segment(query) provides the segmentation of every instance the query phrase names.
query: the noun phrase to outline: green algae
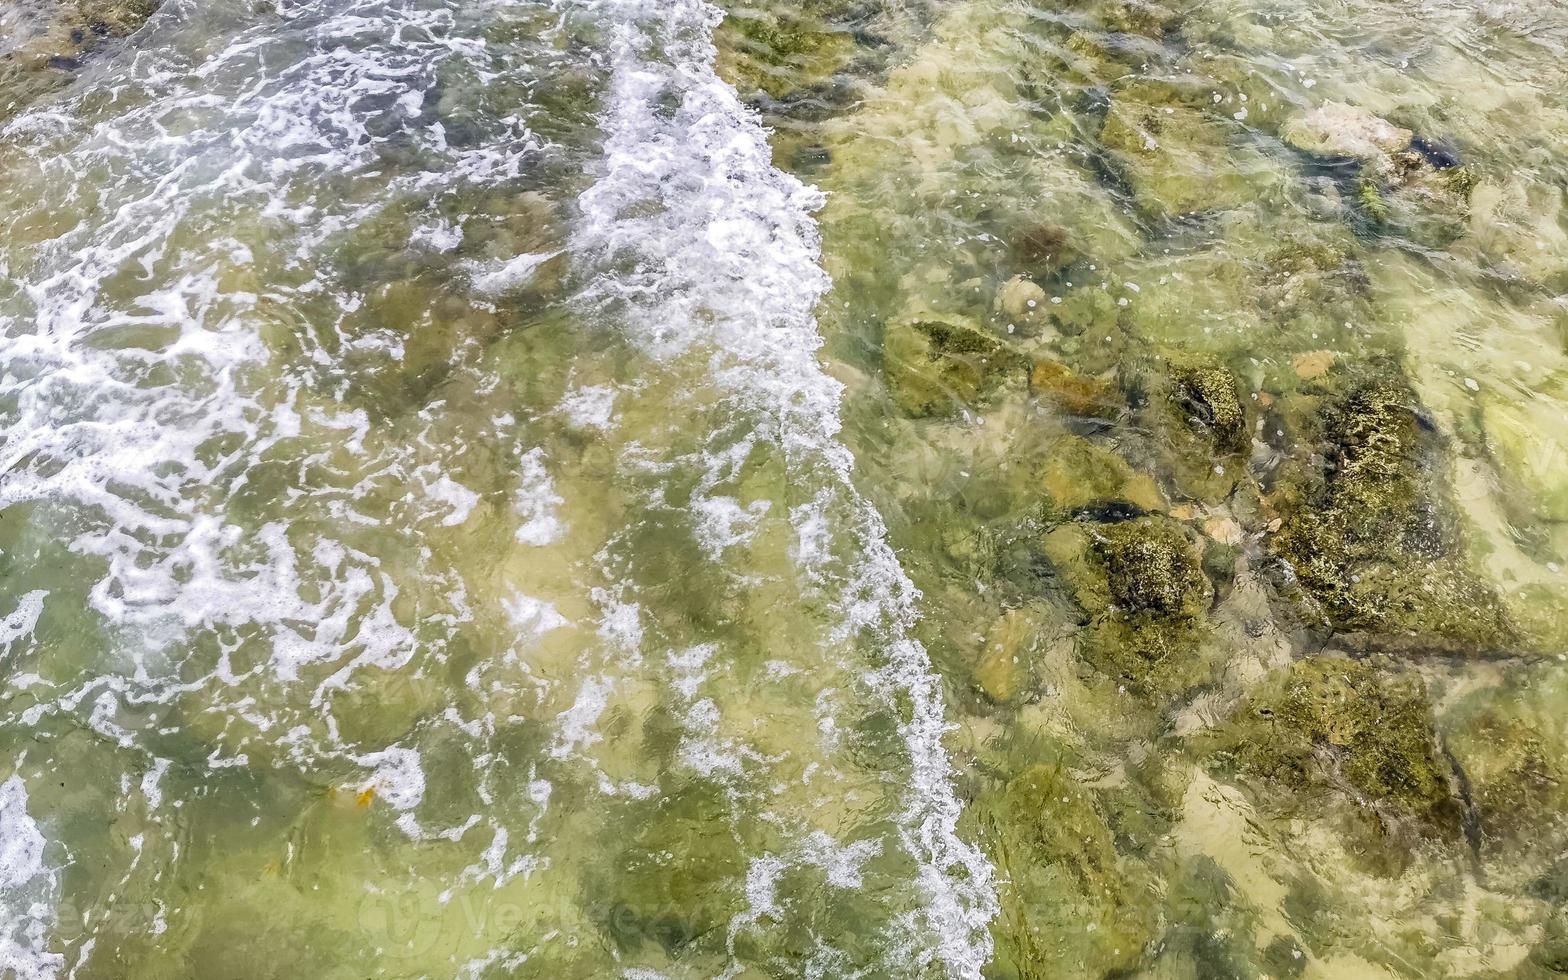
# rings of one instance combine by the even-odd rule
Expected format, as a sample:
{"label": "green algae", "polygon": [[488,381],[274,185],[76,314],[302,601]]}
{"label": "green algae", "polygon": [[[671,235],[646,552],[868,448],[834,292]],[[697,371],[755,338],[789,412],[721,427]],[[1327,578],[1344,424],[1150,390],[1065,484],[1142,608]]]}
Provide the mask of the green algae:
{"label": "green algae", "polygon": [[[1277,185],[1279,177],[1265,157],[1252,155],[1233,144],[1234,125],[1203,110],[1192,108],[1158,90],[1137,89],[1114,97],[1098,137],[1125,172],[1140,211],[1157,221],[1197,212],[1222,211],[1244,207]],[[1164,95],[1156,102],[1140,101],[1140,97]]]}
{"label": "green algae", "polygon": [[1214,593],[1189,534],[1181,524],[1164,517],[1144,517],[1099,526],[1072,524],[1057,528],[1046,537],[1042,548],[1088,621],[1075,640],[1080,658],[1104,675],[1146,697],[1159,698],[1181,693],[1205,681],[1211,668],[1204,644],[1207,634],[1204,618]]}
{"label": "green algae", "polygon": [[803,11],[751,9],[732,12],[721,25],[715,39],[719,49],[718,71],[745,96],[759,91],[776,99],[798,88],[816,85],[840,70],[855,56],[856,46],[850,33],[834,27],[830,19],[839,3],[806,4]]}
{"label": "green algae", "polygon": [[1505,880],[1559,903],[1568,895],[1543,868],[1551,868],[1568,838],[1568,778],[1562,768],[1568,735],[1556,706],[1564,691],[1565,677],[1559,665],[1510,669],[1500,683],[1481,687],[1459,700],[1439,718],[1445,746],[1464,778],[1477,823],[1479,853],[1492,880]]}
{"label": "green algae", "polygon": [[981,837],[1001,877],[1001,909],[995,929],[998,947],[992,975],[1032,980],[1061,975],[1065,969],[1091,975],[1113,974],[1133,967],[1141,958],[1144,946],[1154,938],[1156,921],[1146,896],[1149,880],[1124,865],[1105,817],[1092,794],[1061,769],[1041,764],[1027,770],[977,804]]}
{"label": "green algae", "polygon": [[1239,711],[1230,734],[1239,771],[1298,791],[1311,786],[1340,787],[1361,805],[1388,808],[1450,830],[1457,821],[1457,808],[1450,785],[1450,770],[1439,756],[1424,684],[1409,673],[1385,673],[1364,662],[1331,657],[1313,657],[1298,661],[1272,683],[1266,684]]}
{"label": "green algae", "polygon": [[1080,436],[1067,435],[1053,441],[1045,450],[1045,460],[1040,468],[1039,486],[1045,493],[1045,517],[1049,518],[1131,515],[1164,510],[1165,502],[1156,484],[1146,473],[1138,473],[1119,455]]}
{"label": "green algae", "polygon": [[[1473,564],[1472,504],[1446,486],[1447,469],[1472,446],[1452,430],[1414,353],[1401,371],[1378,359],[1399,350],[1401,329],[1384,300],[1366,294],[1363,264],[1390,266],[1390,249],[1445,249],[1516,288],[1561,286],[1560,193],[1529,176],[1492,184],[1480,168],[1358,177],[1347,201],[1369,218],[1308,216],[1307,205],[1332,205],[1293,187],[1269,220],[1251,214],[1256,199],[1235,176],[1261,160],[1246,153],[1306,98],[1297,70],[1265,65],[1272,84],[1288,88],[1270,111],[1264,86],[1233,92],[1241,75],[1185,86],[1181,98],[1122,86],[1113,114],[1140,106],[1172,118],[1166,157],[1142,162],[1129,147],[1096,144],[1103,112],[1082,91],[1192,48],[1191,65],[1305,50],[1325,84],[1365,84],[1321,45],[1320,10],[1301,11],[1302,30],[1239,3],[1181,14],[1143,4],[1072,4],[1067,45],[1089,77],[1049,89],[1050,107],[1019,107],[1010,77],[1044,71],[1017,20],[958,7],[875,107],[845,113],[837,136],[802,130],[777,139],[821,141],[827,263],[854,309],[822,312],[833,368],[850,386],[848,437],[917,578],[927,620],[973,635],[972,659],[944,658],[954,689],[969,681],[979,693],[951,704],[960,725],[985,721],[1010,748],[987,755],[1003,788],[979,793],[981,837],[1002,874],[994,976],[1537,976],[1565,962],[1562,916],[1535,906],[1563,902],[1549,879],[1560,803],[1553,712],[1562,695],[1547,683],[1533,696],[1511,685],[1461,699],[1462,710],[1439,715],[1437,744],[1423,706],[1441,687],[1410,672],[1334,658],[1248,672],[1264,643],[1238,626],[1225,672],[1208,648],[1232,574],[1238,589],[1270,592],[1255,566],[1288,561],[1296,576],[1273,581],[1284,598],[1300,598],[1347,643],[1444,653],[1510,652],[1491,567]],[[766,836],[741,838],[722,800],[629,806],[613,829],[582,819],[591,791],[554,771],[558,804],[572,817],[545,825],[561,844],[545,869],[522,886],[588,910],[588,921],[557,912],[485,941],[430,947],[407,961],[409,973],[440,973],[457,953],[524,947],[554,927],[592,938],[575,954],[557,949],[524,962],[521,971],[592,976],[634,962],[672,972],[720,972],[726,918],[744,907],[743,860]],[[343,264],[373,286],[363,324],[407,329],[409,356],[351,364],[354,401],[383,419],[436,405],[476,423],[433,430],[470,453],[483,440],[478,422],[522,406],[545,415],[574,378],[617,379],[565,337],[585,324],[507,312],[469,324],[450,286],[398,253]],[[409,671],[406,688],[366,678],[332,710],[350,738],[379,742],[427,725],[466,668],[486,664],[487,704],[503,717],[529,715],[529,735],[505,734],[497,768],[544,754],[548,719],[569,706],[528,703],[526,674],[500,668],[490,646],[457,649],[449,676]],[[251,885],[253,858],[201,884],[229,893],[197,930],[200,969],[222,975],[223,952],[309,944],[298,957],[273,957],[314,975],[331,975],[336,953],[362,937],[332,913],[314,925],[307,883]],[[777,585],[691,572],[706,561],[668,514],[608,549],[612,561],[651,551],[643,573],[671,601],[649,617],[660,641],[750,627],[777,631]],[[1166,840],[1199,832],[1197,815],[1143,784],[1129,758],[1160,758],[1177,774],[1192,744],[1146,738],[1155,725],[1219,727],[1242,779],[1260,779],[1261,813],[1230,829],[1210,855],[1171,857]],[[838,32],[793,11],[737,12],[721,30],[722,63],[745,94],[820,96],[851,57]],[[474,526],[427,540],[442,555],[461,555],[473,595],[505,594],[509,582],[585,621],[593,611],[550,592],[562,568],[586,568],[544,553],[495,546],[513,530],[506,519],[505,455],[452,472],[484,494]],[[1529,401],[1502,385],[1481,409],[1481,441],[1507,477],[1515,512],[1534,520],[1539,563],[1558,523],[1557,461],[1536,449],[1560,407],[1531,379]],[[572,461],[557,479],[572,530],[570,551],[595,554],[615,528],[646,516],[626,501],[664,488],[615,467],[598,436],[538,420],[551,453]],[[629,696],[606,715],[607,766],[676,759],[683,737],[676,710]],[[737,947],[777,976],[796,973],[826,937],[855,950],[862,939],[836,934],[809,897],[832,891],[786,881],[791,936]],[[987,318],[996,284],[1027,274],[1046,321],[1002,340],[1007,321]],[[486,217],[464,224],[463,258],[487,261],[538,245]],[[880,716],[848,734],[860,766],[876,772],[890,753],[897,722]],[[1100,753],[1071,772],[1036,767],[1048,754],[1033,733],[1052,731]],[[1469,805],[1479,821],[1486,882],[1473,881],[1451,811]],[[902,413],[933,422],[880,433],[886,411],[863,412],[857,398],[881,401],[876,363]],[[180,759],[199,769],[205,751],[245,747],[265,759],[257,740],[203,730]],[[570,675],[584,641],[555,636],[536,651],[539,669]],[[1551,156],[1485,149],[1487,174],[1525,172]],[[810,731],[810,712],[726,689],[724,704],[776,711]],[[792,542],[777,528],[763,531],[759,567],[787,569]],[[1322,639],[1255,621],[1289,656],[1316,652]],[[230,801],[281,811],[286,805],[242,782],[223,782]],[[748,685],[779,643],[749,647],[732,666]],[[434,893],[410,902],[411,918],[451,925]],[[1169,704],[1167,715],[1129,709],[1116,686]],[[419,849],[377,837],[378,862],[393,866]],[[1393,839],[1413,819],[1437,839],[1409,849]],[[367,849],[353,834],[318,843],[313,855]],[[1206,521],[1236,519],[1246,532],[1222,545]],[[279,928],[252,938],[233,926],[271,913]],[[1433,88],[1452,83],[1427,59],[1410,74]],[[501,385],[460,365],[476,356],[498,367]],[[1064,150],[1109,151],[1107,174]],[[940,461],[888,474],[886,455]],[[1245,57],[1215,52],[1218,20]],[[1231,862],[1251,854],[1267,867],[1254,881]],[[527,771],[516,771],[504,799],[527,796]],[[481,882],[479,904],[517,898]],[[821,688],[802,681],[790,698],[808,704]],[[411,272],[416,281],[393,291],[373,285]],[[1494,316],[1488,345],[1519,318]],[[1248,513],[1255,477],[1270,500]],[[1083,662],[1084,678],[1065,677],[1061,660]],[[1377,892],[1361,874],[1369,867],[1391,888]],[[670,385],[701,387],[700,367]],[[663,431],[634,412],[637,435]],[[1469,292],[1496,288],[1491,280],[1460,280]],[[407,234],[407,221],[366,237]]]}
{"label": "green algae", "polygon": [[1122,408],[1123,400],[1112,384],[1098,378],[1081,376],[1060,362],[1048,359],[1039,359],[1030,368],[1029,385],[1032,392],[1050,402],[1069,416],[1105,418],[1114,417]]}
{"label": "green algae", "polygon": [[1022,359],[978,325],[942,320],[917,320],[890,324],[886,329],[884,343],[884,365],[893,399],[906,414],[917,417],[945,414],[963,407],[975,407],[1002,383],[1007,372],[1022,368]]}
{"label": "green algae", "polygon": [[603,869],[591,870],[584,887],[594,898],[586,904],[600,911],[600,929],[625,950],[653,941],[672,954],[695,942],[712,947],[722,942],[723,925],[743,907],[747,849],[738,841],[729,803],[710,787],[694,786],[647,803],[629,807],[624,828],[617,836],[616,858]]}
{"label": "green algae", "polygon": [[1299,480],[1283,479],[1273,495],[1284,525],[1270,540],[1271,550],[1288,564],[1289,573],[1321,610],[1324,624],[1348,633],[1368,635],[1380,646],[1490,653],[1512,647],[1518,636],[1494,590],[1469,567],[1429,461],[1437,449],[1408,388],[1395,379],[1375,378],[1350,384],[1346,392],[1326,406],[1317,421],[1330,452],[1318,472],[1304,472]]}

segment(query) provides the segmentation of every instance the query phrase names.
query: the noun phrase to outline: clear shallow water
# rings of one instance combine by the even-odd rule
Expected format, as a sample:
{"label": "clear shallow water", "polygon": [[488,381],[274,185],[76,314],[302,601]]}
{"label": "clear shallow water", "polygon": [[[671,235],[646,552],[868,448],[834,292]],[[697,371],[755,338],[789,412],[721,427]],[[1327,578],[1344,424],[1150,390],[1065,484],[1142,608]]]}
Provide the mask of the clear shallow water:
{"label": "clear shallow water", "polygon": [[[169,4],[130,37],[107,41],[0,131],[0,648],[6,680],[0,724],[0,968],[21,976],[1537,976],[1562,967],[1564,936],[1562,403],[1567,20],[1552,6],[1001,4],[717,8],[677,3]],[[1388,389],[1407,428],[1360,408]],[[1362,591],[1312,577],[1318,555]],[[1119,559],[1119,534],[1164,533]]]}

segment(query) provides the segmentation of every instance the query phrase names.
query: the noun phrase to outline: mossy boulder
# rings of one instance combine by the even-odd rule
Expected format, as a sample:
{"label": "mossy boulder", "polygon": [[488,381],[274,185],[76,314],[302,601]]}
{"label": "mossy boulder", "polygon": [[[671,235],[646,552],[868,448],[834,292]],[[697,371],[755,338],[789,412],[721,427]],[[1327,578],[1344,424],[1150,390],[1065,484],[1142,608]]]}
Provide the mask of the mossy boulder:
{"label": "mossy boulder", "polygon": [[1160,698],[1184,692],[1205,681],[1210,673],[1205,615],[1213,599],[1213,588],[1204,571],[1199,551],[1184,525],[1165,517],[1146,517],[1105,525],[1064,525],[1045,537],[1043,551],[1088,621],[1076,640],[1079,658],[1099,672],[1142,697]]}
{"label": "mossy boulder", "polygon": [[1112,419],[1124,405],[1124,400],[1114,384],[1099,378],[1083,376],[1059,361],[1043,358],[1034,361],[1029,373],[1029,386],[1032,394],[1070,416],[1088,418]]}
{"label": "mossy boulder", "polygon": [[1181,525],[1169,520],[1144,519],[1105,526],[1096,535],[1095,551],[1105,570],[1112,602],[1122,611],[1175,620],[1193,620],[1203,616],[1211,599],[1211,590],[1192,542]]}
{"label": "mossy boulder", "polygon": [[1161,220],[1196,212],[1225,211],[1248,204],[1277,182],[1278,175],[1266,160],[1232,145],[1233,123],[1179,102],[1148,103],[1120,95],[1113,100],[1100,132],[1100,141],[1113,154],[1132,189],[1139,210],[1152,219]]}
{"label": "mossy boulder", "polygon": [[1148,879],[1118,853],[1113,835],[1094,795],[1059,768],[1037,764],[976,803],[981,839],[998,873],[1000,911],[991,928],[996,939],[996,957],[987,975],[1025,980],[1066,975],[1105,976],[1129,972],[1142,958],[1145,946],[1154,938],[1157,921],[1157,898]]}
{"label": "mossy boulder", "polygon": [[[1395,154],[1392,173],[1380,185],[1365,177],[1362,182],[1363,205],[1379,212],[1374,217],[1379,230],[1430,248],[1445,248],[1467,233],[1470,220],[1470,196],[1481,180],[1472,168],[1459,166],[1442,168],[1435,167],[1421,154],[1409,151]],[[1373,206],[1371,198],[1376,195],[1378,203]]]}
{"label": "mossy boulder", "polygon": [[1317,655],[1300,660],[1256,689],[1236,712],[1228,726],[1229,752],[1240,772],[1295,791],[1322,789],[1345,796],[1359,805],[1418,820],[1450,832],[1457,827],[1459,809],[1451,790],[1450,769],[1439,753],[1423,681],[1411,672],[1385,672],[1365,662]]}
{"label": "mossy boulder", "polygon": [[[1482,688],[1464,698],[1440,719],[1445,745],[1467,780],[1479,827],[1479,842],[1483,858],[1495,863],[1492,876],[1533,876],[1568,850],[1568,723],[1561,706],[1568,701],[1568,674],[1559,664],[1544,664],[1510,672],[1504,685]],[[1568,879],[1565,875],[1560,900],[1568,901]]]}
{"label": "mossy boulder", "polygon": [[1211,442],[1217,455],[1232,456],[1246,451],[1250,444],[1248,416],[1238,393],[1236,380],[1227,368],[1212,359],[1184,357],[1170,360],[1171,394],[1176,401],[1176,407],[1184,413],[1188,428]]}
{"label": "mossy boulder", "polygon": [[1343,396],[1330,400],[1310,429],[1315,452],[1282,477],[1271,500],[1283,516],[1281,530],[1269,538],[1269,547],[1282,563],[1287,591],[1305,595],[1317,621],[1363,646],[1482,654],[1511,649],[1519,637],[1493,587],[1474,572],[1466,557],[1452,511],[1437,476],[1439,447],[1434,430],[1421,416],[1411,390],[1394,374],[1352,382]]}
{"label": "mossy boulder", "polygon": [[994,335],[977,325],[952,319],[930,319],[899,321],[886,326],[883,348],[885,375],[893,398],[904,412],[914,418],[946,414],[962,406],[977,406],[1011,374],[1021,377],[1025,361]]}
{"label": "mossy boulder", "polygon": [[730,12],[716,33],[718,71],[744,98],[760,92],[777,99],[796,89],[820,84],[851,61],[857,51],[852,33],[837,29],[828,19],[806,7],[802,9],[765,10],[757,8],[741,8]]}
{"label": "mossy boulder", "polygon": [[1081,436],[1063,436],[1051,442],[1045,449],[1045,457],[1040,469],[1039,486],[1046,494],[1046,517],[1125,517],[1164,510],[1166,503],[1155,481],[1146,473],[1137,472],[1118,454]]}
{"label": "mossy boulder", "polygon": [[1256,299],[1261,314],[1302,340],[1323,340],[1335,335],[1346,322],[1358,322],[1368,318],[1368,282],[1348,229],[1339,235],[1291,235],[1267,248],[1261,264],[1261,281],[1257,282]]}
{"label": "mossy boulder", "polygon": [[1212,356],[1176,353],[1158,359],[1145,378],[1149,396],[1145,412],[1150,429],[1159,434],[1164,463],[1179,490],[1197,499],[1219,500],[1229,495],[1245,472],[1251,445],[1252,422],[1235,378],[1226,366]]}

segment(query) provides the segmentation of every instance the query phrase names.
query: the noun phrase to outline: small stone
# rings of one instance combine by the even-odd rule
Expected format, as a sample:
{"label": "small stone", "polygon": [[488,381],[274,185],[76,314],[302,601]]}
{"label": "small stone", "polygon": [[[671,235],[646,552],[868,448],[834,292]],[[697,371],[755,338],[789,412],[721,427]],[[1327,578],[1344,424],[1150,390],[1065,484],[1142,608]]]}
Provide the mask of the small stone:
{"label": "small stone", "polygon": [[1034,615],[1028,609],[1012,609],[1003,613],[988,630],[973,672],[975,683],[990,700],[999,704],[1014,701],[1027,686],[1030,674],[1029,663],[1030,647],[1035,637],[1037,624]]}
{"label": "small stone", "polygon": [[1084,378],[1059,362],[1042,359],[1032,365],[1030,376],[1030,389],[1036,396],[1049,400],[1071,416],[1105,418],[1113,416],[1121,406],[1121,399],[1110,384],[1093,378]]}
{"label": "small stone", "polygon": [[1362,108],[1339,102],[1330,101],[1286,124],[1282,134],[1287,142],[1296,147],[1310,152],[1387,163],[1389,155],[1405,149],[1414,137],[1412,131],[1400,128]]}
{"label": "small stone", "polygon": [[1043,288],[1028,278],[1020,275],[1012,278],[1002,285],[996,296],[996,308],[1015,320],[1030,320],[1035,314],[1035,310],[1046,301],[1046,294]]}
{"label": "small stone", "polygon": [[1219,543],[1229,545],[1240,545],[1244,539],[1244,532],[1240,525],[1234,520],[1228,517],[1220,516],[1214,516],[1204,522],[1203,529],[1206,535]]}
{"label": "small stone", "polygon": [[1321,377],[1327,373],[1337,359],[1333,351],[1320,350],[1298,354],[1291,361],[1292,367],[1298,377],[1308,380]]}

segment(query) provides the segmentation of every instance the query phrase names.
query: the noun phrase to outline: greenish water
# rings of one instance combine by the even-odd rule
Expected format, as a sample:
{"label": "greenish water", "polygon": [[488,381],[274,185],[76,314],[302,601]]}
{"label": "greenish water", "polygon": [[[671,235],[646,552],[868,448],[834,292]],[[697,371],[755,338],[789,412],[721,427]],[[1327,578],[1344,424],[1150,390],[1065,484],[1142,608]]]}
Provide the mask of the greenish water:
{"label": "greenish water", "polygon": [[700,0],[324,0],[271,4],[169,0],[162,6],[11,4],[0,12],[0,786],[0,977],[1548,977],[1568,972],[1568,213],[1568,10],[1556,3],[1107,0],[708,5]]}

